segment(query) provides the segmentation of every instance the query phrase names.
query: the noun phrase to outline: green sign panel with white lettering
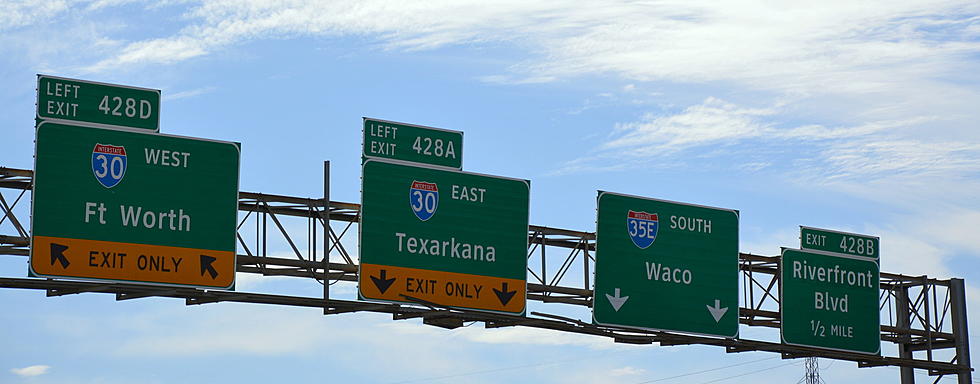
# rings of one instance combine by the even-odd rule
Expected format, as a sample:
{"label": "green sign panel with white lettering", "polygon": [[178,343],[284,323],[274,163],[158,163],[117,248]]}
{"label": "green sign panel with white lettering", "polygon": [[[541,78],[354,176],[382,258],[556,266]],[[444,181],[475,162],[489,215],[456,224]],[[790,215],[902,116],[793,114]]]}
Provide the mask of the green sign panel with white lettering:
{"label": "green sign panel with white lettering", "polygon": [[391,159],[445,167],[462,170],[462,132],[368,118],[363,118],[363,157],[368,158]]}
{"label": "green sign panel with white lettering", "polygon": [[801,249],[810,249],[843,254],[878,259],[880,254],[879,237],[802,226],[801,225]]}
{"label": "green sign panel with white lettering", "polygon": [[382,160],[368,159],[363,166],[362,202],[360,228],[360,252],[359,295],[364,299],[437,305],[518,314],[525,313],[529,198],[529,183],[524,180],[496,177]]}
{"label": "green sign panel with white lettering", "polygon": [[160,106],[161,91],[157,90],[63,78],[44,75],[38,75],[37,96],[37,118],[43,120],[57,120],[67,122],[78,122],[159,132]]}
{"label": "green sign panel with white lettering", "polygon": [[598,198],[596,246],[595,296],[592,317],[597,324],[635,327],[727,337],[736,337],[738,333],[738,215],[737,211],[604,192],[600,192]]}
{"label": "green sign panel with white lettering", "polygon": [[836,256],[815,251],[784,249],[782,255],[780,282],[781,286],[781,335],[784,343],[789,344],[880,355],[879,297],[879,267],[877,261],[860,258]]}
{"label": "green sign panel with white lettering", "polygon": [[129,131],[41,122],[37,129],[32,215],[31,272],[35,275],[229,289],[234,284],[235,270],[239,148],[233,143]]}

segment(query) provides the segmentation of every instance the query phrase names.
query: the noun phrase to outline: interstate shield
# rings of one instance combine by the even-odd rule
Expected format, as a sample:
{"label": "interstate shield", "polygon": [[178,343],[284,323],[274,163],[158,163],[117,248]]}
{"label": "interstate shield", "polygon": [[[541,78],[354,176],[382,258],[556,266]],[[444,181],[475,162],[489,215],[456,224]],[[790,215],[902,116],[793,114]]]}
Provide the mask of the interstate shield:
{"label": "interstate shield", "polygon": [[434,214],[438,207],[439,196],[437,184],[413,180],[410,189],[410,206],[416,217],[423,221],[429,220]]}
{"label": "interstate shield", "polygon": [[127,157],[125,148],[123,146],[105,145],[97,143],[93,149],[92,156],[92,170],[95,177],[101,185],[107,188],[111,188],[119,184],[124,177],[127,167]]}
{"label": "interstate shield", "polygon": [[627,231],[633,243],[641,249],[646,249],[655,241],[659,226],[657,213],[650,214],[646,212],[629,210],[627,217]]}

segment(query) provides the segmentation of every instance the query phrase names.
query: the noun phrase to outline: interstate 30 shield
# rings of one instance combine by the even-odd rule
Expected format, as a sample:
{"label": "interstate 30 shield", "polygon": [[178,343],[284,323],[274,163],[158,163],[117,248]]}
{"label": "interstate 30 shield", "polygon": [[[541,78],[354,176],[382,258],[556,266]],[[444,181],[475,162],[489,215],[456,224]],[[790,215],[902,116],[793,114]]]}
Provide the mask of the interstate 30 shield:
{"label": "interstate 30 shield", "polygon": [[105,145],[97,143],[93,149],[92,156],[92,170],[94,175],[101,185],[107,188],[111,188],[120,183],[125,174],[127,167],[127,157],[125,148],[123,146]]}
{"label": "interstate 30 shield", "polygon": [[629,210],[627,217],[627,231],[633,243],[641,249],[645,249],[651,245],[655,241],[659,226],[657,213],[650,214],[646,212]]}
{"label": "interstate 30 shield", "polygon": [[434,214],[438,206],[439,194],[437,184],[413,180],[410,190],[410,205],[412,210],[416,217],[423,221],[429,220]]}

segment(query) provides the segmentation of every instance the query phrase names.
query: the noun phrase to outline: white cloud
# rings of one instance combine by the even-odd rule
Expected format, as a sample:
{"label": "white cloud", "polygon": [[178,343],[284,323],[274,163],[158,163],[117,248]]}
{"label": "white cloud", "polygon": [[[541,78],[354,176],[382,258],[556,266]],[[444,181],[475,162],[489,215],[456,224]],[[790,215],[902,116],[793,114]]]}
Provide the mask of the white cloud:
{"label": "white cloud", "polygon": [[296,281],[297,277],[283,276],[273,276],[275,275],[266,276],[255,273],[249,273],[237,272],[235,280],[235,289],[242,291],[254,291],[259,288],[268,284],[285,281]]}
{"label": "white cloud", "polygon": [[[976,45],[941,41],[922,31],[940,21],[954,21],[958,12],[976,11],[976,5],[931,2],[869,3],[824,2],[783,6],[770,3],[728,2],[724,4],[693,2],[680,2],[619,8],[652,17],[638,24],[637,18],[623,18],[591,26],[587,32],[557,42],[551,51],[559,57],[544,63],[542,70],[547,73],[574,74],[584,72],[613,72],[643,80],[665,79],[698,82],[722,80],[735,80],[760,87],[788,90],[819,91],[873,92],[888,82],[886,76],[896,69],[909,74],[932,70],[943,65],[931,55],[949,56],[976,49]],[[925,67],[895,68],[909,62],[921,62]],[[968,23],[945,26],[949,28]]]}
{"label": "white cloud", "polygon": [[[150,356],[201,356],[219,354],[254,356],[283,356],[304,354],[333,345],[360,345],[365,354],[382,348],[390,355],[411,355],[416,357],[403,363],[414,371],[422,368],[417,362],[419,351],[432,351],[432,371],[440,371],[452,365],[452,371],[481,368],[478,363],[455,359],[448,361],[437,356],[445,356],[448,348],[469,348],[474,344],[584,347],[595,350],[635,350],[643,347],[614,343],[607,338],[522,327],[487,329],[478,324],[453,330],[424,326],[417,320],[391,322],[388,316],[359,315],[358,319],[343,317],[324,317],[308,309],[287,309],[238,304],[222,304],[209,306],[177,307],[134,315],[129,314],[92,321],[81,318],[52,318],[51,327],[61,330],[54,324],[73,323],[75,334],[67,335],[66,340],[75,339],[86,341],[90,330],[108,326],[117,330],[118,340],[102,340],[106,345],[88,345],[87,348],[107,348],[117,355],[125,356],[137,353]],[[393,337],[400,341],[396,345],[390,342]]]}
{"label": "white cloud", "polygon": [[91,2],[87,8],[87,10],[93,11],[94,10],[98,10],[106,8],[115,7],[129,4],[138,2],[141,0],[96,0]]}
{"label": "white cloud", "polygon": [[907,214],[894,215],[890,224],[884,227],[869,227],[866,233],[875,233],[881,237],[882,257],[881,262],[883,271],[912,275],[926,275],[936,278],[966,277],[968,271],[952,270],[947,265],[948,260],[957,255],[973,255],[980,254],[980,239],[975,234],[975,228],[980,227],[980,209],[970,209],[953,205],[932,204],[920,206]]}
{"label": "white cloud", "polygon": [[897,228],[880,231],[874,231],[882,238],[881,247],[882,258],[880,262],[882,271],[910,275],[927,275],[934,278],[945,278],[954,277],[952,272],[945,266],[945,262],[948,258],[948,252],[942,249],[940,244],[935,244],[928,239],[917,235],[907,228]]}
{"label": "white cloud", "polygon": [[616,344],[607,338],[578,334],[572,334],[535,328],[521,327],[510,327],[506,328],[487,329],[475,328],[465,328],[458,331],[466,339],[473,342],[493,344],[536,345],[569,346],[583,346],[596,349],[630,348],[622,344]]}
{"label": "white cloud", "polygon": [[291,1],[221,1],[204,1],[184,15],[189,24],[174,35],[132,42],[118,54],[89,68],[98,71],[116,65],[138,63],[175,63],[255,39],[346,35],[367,36],[379,42],[381,47],[416,50],[485,42],[508,42],[541,54],[509,67],[513,74],[487,76],[490,81],[547,81],[586,74],[611,73],[639,81],[669,81],[692,82],[734,81],[758,88],[807,93],[871,93],[895,86],[895,78],[915,81],[962,69],[963,58],[980,51],[973,19],[980,7],[973,1],[831,2],[785,5],[776,3],[676,1],[649,3],[606,1],[578,4],[574,8],[561,1],[502,1],[490,7],[479,1],[392,3],[386,0],[347,2]]}
{"label": "white cloud", "polygon": [[768,128],[759,120],[761,116],[771,115],[774,111],[767,109],[740,108],[735,105],[716,98],[708,98],[701,104],[688,107],[681,113],[666,116],[646,115],[641,122],[621,124],[616,127],[617,137],[603,144],[600,148],[608,150],[632,149],[627,154],[631,156],[657,156],[693,146],[727,142],[760,136]]}
{"label": "white cloud", "polygon": [[774,231],[763,231],[763,228],[757,227],[741,227],[740,232],[742,238],[749,237],[752,241],[744,241],[740,240],[740,251],[760,255],[778,255],[781,247],[792,247],[799,243],[799,228],[784,228]]}
{"label": "white cloud", "polygon": [[523,84],[538,84],[552,82],[558,79],[551,76],[526,76],[518,77],[503,75],[487,75],[479,77],[479,80],[487,83],[496,84],[514,85]]}
{"label": "white cloud", "polygon": [[924,237],[936,239],[940,243],[951,248],[950,250],[975,255],[980,254],[980,236],[976,236],[976,228],[980,228],[980,210],[956,209],[944,214],[933,214],[923,217],[910,217],[902,222],[911,223],[916,223],[916,230],[921,232]]}
{"label": "white cloud", "polygon": [[[611,339],[589,335],[561,332],[536,328],[524,327],[485,328],[477,324],[473,326],[458,328],[451,331],[453,337],[458,337],[469,342],[488,344],[528,345],[549,346],[572,346],[585,347],[596,350],[628,350],[638,348],[632,345],[614,343]],[[410,322],[397,322],[380,325],[380,327],[403,335],[409,335],[423,337],[435,337],[443,334],[447,331],[432,327],[421,327],[417,324]]]}
{"label": "white cloud", "polygon": [[610,373],[610,375],[615,376],[631,376],[643,374],[647,372],[645,369],[632,367],[633,366],[626,366],[619,368],[613,369]]}
{"label": "white cloud", "polygon": [[206,54],[209,44],[205,41],[184,37],[173,39],[158,39],[138,42],[127,45],[121,54],[111,59],[101,61],[85,69],[90,72],[99,72],[107,69],[124,65],[152,63],[157,64],[170,64]]}
{"label": "white cloud", "polygon": [[38,376],[45,374],[52,367],[45,365],[33,365],[28,367],[20,368],[15,368],[11,369],[11,372],[19,376],[25,377],[29,377]]}
{"label": "white cloud", "polygon": [[944,142],[931,142],[923,140],[886,138],[879,140],[867,139],[835,144],[826,149],[820,159],[821,165],[811,164],[808,168],[822,168],[818,172],[809,174],[822,176],[824,180],[832,181],[839,178],[861,178],[865,179],[898,178],[905,176],[934,179],[967,174],[980,171],[980,143]]}
{"label": "white cloud", "polygon": [[[322,318],[306,311],[305,316],[298,316],[291,312],[262,310],[243,311],[242,307],[185,313],[186,319],[182,321],[166,322],[160,321],[159,314],[128,323],[124,326],[131,330],[129,337],[119,343],[115,348],[115,353],[121,355],[140,354],[158,356],[199,356],[211,354],[227,354],[273,356],[299,353],[310,350],[327,337],[327,330],[321,325]],[[143,329],[151,325],[153,329]]]}
{"label": "white cloud", "polygon": [[68,10],[68,5],[67,1],[61,0],[15,0],[0,2],[0,31],[21,27],[44,21],[48,21]]}
{"label": "white cloud", "polygon": [[[823,179],[914,172],[936,173],[975,167],[976,142],[980,137],[971,126],[980,95],[968,85],[978,80],[974,56],[980,52],[980,32],[976,27],[980,4],[969,0],[881,2],[825,2],[787,5],[778,3],[681,1],[650,3],[603,1],[569,7],[561,1],[524,2],[515,0],[499,2],[490,7],[478,1],[393,4],[386,0],[348,2],[203,0],[183,13],[184,27],[161,36],[123,43],[93,33],[108,54],[83,68],[97,73],[112,68],[179,63],[254,40],[305,37],[364,36],[382,49],[419,50],[470,44],[504,43],[527,51],[501,73],[482,75],[482,81],[496,83],[540,83],[593,74],[613,74],[630,81],[621,92],[634,93],[637,82],[698,83],[762,92],[765,98],[781,100],[759,108],[711,97],[676,113],[649,113],[637,121],[618,124],[613,137],[599,149],[620,151],[631,158],[616,164],[603,163],[602,153],[568,163],[558,174],[588,170],[621,170],[645,164],[644,158],[687,148],[713,144],[723,146],[757,138],[806,141],[837,140],[842,143],[820,143],[820,157],[800,160]],[[772,161],[755,159],[738,166],[749,171],[770,168]],[[130,0],[99,0],[88,5],[94,9],[125,4]],[[34,8],[24,2],[11,6],[9,14],[23,15]],[[13,25],[36,16],[12,16],[0,26]],[[44,15],[58,15],[68,5],[51,6]],[[800,116],[808,117],[795,126],[784,122]],[[890,133],[882,140],[868,138],[883,132]],[[806,114],[835,116],[815,118]]]}
{"label": "white cloud", "polygon": [[792,178],[798,182],[811,185],[825,185],[843,180],[862,182],[911,178],[946,179],[980,172],[980,142],[943,140],[936,140],[907,133],[910,128],[928,129],[944,122],[932,116],[921,116],[898,120],[871,121],[857,126],[828,127],[815,124],[791,127],[781,127],[765,120],[783,112],[778,106],[759,108],[742,107],[721,99],[709,97],[700,104],[690,106],[675,114],[647,114],[639,121],[617,125],[609,139],[598,146],[592,154],[565,163],[558,173],[618,170],[648,166],[655,162],[660,168],[685,164],[674,160],[681,151],[700,158],[733,157],[732,168],[750,172],[767,168],[773,164],[774,157],[758,160],[737,155],[734,147],[739,146],[750,148],[741,152],[750,152],[756,148],[769,150],[793,163]]}
{"label": "white cloud", "polygon": [[189,90],[172,93],[163,93],[163,101],[171,101],[194,97],[212,92],[218,88],[215,87],[203,87]]}

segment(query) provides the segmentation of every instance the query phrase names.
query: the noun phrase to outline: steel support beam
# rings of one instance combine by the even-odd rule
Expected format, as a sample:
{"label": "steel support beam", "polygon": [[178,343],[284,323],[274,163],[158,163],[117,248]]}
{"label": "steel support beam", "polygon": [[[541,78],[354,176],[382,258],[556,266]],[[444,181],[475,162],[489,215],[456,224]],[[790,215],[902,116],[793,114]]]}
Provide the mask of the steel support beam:
{"label": "steel support beam", "polygon": [[[330,257],[330,202],[330,161],[324,161],[323,168],[323,194],[322,211],[321,215],[323,232],[323,251],[322,268],[325,272],[329,271]],[[329,276],[325,276],[323,280],[323,299],[326,304],[330,301],[330,288],[331,284]],[[328,314],[328,306],[324,305],[323,312],[324,316]],[[325,275],[330,275],[326,272]]]}
{"label": "steel support beam", "polygon": [[956,360],[958,368],[957,373],[959,384],[972,384],[972,372],[969,348],[969,339],[968,328],[965,284],[963,279],[954,278],[950,280],[950,290],[951,312],[953,334],[955,335],[956,353]]}
{"label": "steel support beam", "polygon": [[[899,286],[894,289],[895,301],[894,305],[896,317],[896,323],[898,330],[902,331],[910,329],[909,288],[906,286]],[[913,359],[913,354],[911,348],[911,335],[905,334],[900,334],[896,343],[898,345],[899,357],[905,359]],[[900,372],[901,384],[914,384],[915,382],[913,369],[909,367],[900,367]]]}

